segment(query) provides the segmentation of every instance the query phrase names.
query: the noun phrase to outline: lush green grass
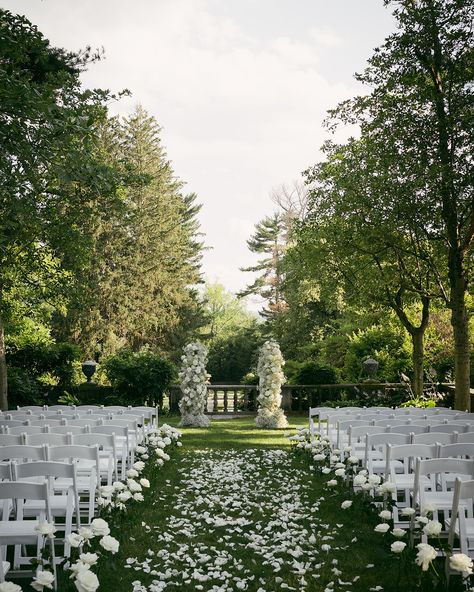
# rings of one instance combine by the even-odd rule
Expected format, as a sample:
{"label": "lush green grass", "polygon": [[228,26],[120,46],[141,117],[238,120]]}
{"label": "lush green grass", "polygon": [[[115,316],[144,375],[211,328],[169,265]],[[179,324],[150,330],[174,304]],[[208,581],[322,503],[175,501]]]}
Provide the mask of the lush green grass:
{"label": "lush green grass", "polygon": [[[158,551],[160,547],[157,543],[155,535],[167,529],[166,520],[168,513],[173,513],[176,494],[181,488],[186,471],[180,473],[179,468],[191,466],[196,451],[208,451],[212,455],[232,448],[245,455],[246,448],[259,449],[280,448],[288,450],[289,444],[284,435],[287,430],[262,431],[255,428],[253,418],[214,420],[210,429],[183,428],[183,446],[172,451],[172,460],[159,469],[150,466],[146,475],[151,481],[151,489],[147,492],[145,501],[128,512],[123,519],[118,532],[111,533],[122,541],[120,551],[98,574],[101,582],[100,591],[107,592],[132,589],[131,583],[138,578],[145,582],[142,572],[124,568],[127,557],[137,557],[141,562],[146,558],[148,549]],[[349,490],[330,491],[325,484],[327,478],[315,473],[311,466],[308,454],[294,452],[289,457],[289,468],[305,470],[304,478],[311,486],[305,492],[309,504],[316,504],[323,496],[318,514],[321,524],[327,524],[337,529],[333,539],[327,541],[332,548],[328,555],[321,551],[321,561],[327,564],[320,570],[321,576],[319,580],[311,582],[306,591],[323,592],[330,581],[335,583],[334,590],[351,590],[355,592],[368,592],[371,587],[382,586],[385,592],[396,592],[402,587],[408,591],[420,589],[416,583],[419,573],[418,567],[410,566],[411,579],[402,573],[402,584],[399,580],[399,564],[389,549],[389,535],[375,534],[373,528],[380,520],[367,507],[360,496],[353,496]],[[280,589],[273,573],[259,565],[253,552],[244,551],[241,558],[243,565],[266,578],[268,586],[263,586],[267,591]],[[358,580],[350,586],[339,586],[338,575],[330,571],[334,567],[342,571],[341,580],[347,581],[359,576]],[[195,545],[201,542],[206,545],[215,544],[216,534],[209,532],[200,540],[192,540]],[[341,502],[350,497],[354,500],[354,506],[348,510],[340,510]],[[291,420],[291,430],[304,423],[304,418],[298,417]],[[171,425],[177,425],[179,418],[170,417],[162,419]],[[186,591],[197,589],[191,584],[178,589]],[[249,586],[248,591],[256,591],[260,585],[255,581],[255,588]],[[327,534],[322,531],[314,533],[320,545],[319,535]],[[188,499],[190,508],[194,507],[194,498]],[[337,565],[332,565],[331,559],[337,560]],[[63,582],[61,589],[68,588]]]}

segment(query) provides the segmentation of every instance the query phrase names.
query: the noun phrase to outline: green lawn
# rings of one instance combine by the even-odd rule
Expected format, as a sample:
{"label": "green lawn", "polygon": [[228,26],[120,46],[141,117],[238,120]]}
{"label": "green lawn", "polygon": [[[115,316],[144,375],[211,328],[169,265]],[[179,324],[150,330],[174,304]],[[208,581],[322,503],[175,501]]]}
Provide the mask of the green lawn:
{"label": "green lawn", "polygon": [[[384,591],[417,590],[416,579],[407,581],[401,569],[403,585],[399,582],[399,564],[389,550],[383,535],[374,533],[372,528],[380,521],[356,495],[353,507],[343,511],[339,505],[351,495],[349,491],[330,492],[325,484],[326,480],[312,470],[308,454],[290,452],[280,470],[261,468],[258,478],[265,482],[268,491],[262,492],[262,511],[258,507],[246,518],[264,523],[274,518],[264,507],[264,501],[275,492],[275,509],[280,505],[279,472],[287,479],[294,475],[302,492],[305,503],[310,508],[319,504],[319,510],[302,520],[302,527],[311,529],[315,536],[317,555],[307,567],[307,574],[318,572],[318,580],[307,576],[308,586],[303,588],[285,565],[279,575],[261,564],[261,558],[250,549],[244,548],[234,535],[225,537],[225,529],[209,529],[192,538],[190,550],[200,546],[215,546],[217,552],[227,552],[235,543],[242,566],[242,573],[254,573],[265,580],[265,586],[255,580],[246,589],[253,592],[262,589],[266,592],[286,589],[316,591],[347,590],[366,592],[377,586],[382,586]],[[100,592],[131,591],[136,579],[149,586],[154,578],[135,568],[124,568],[127,558],[137,558],[140,563],[167,547],[165,539],[170,536],[187,542],[170,528],[170,516],[182,517],[183,512],[176,507],[178,494],[182,493],[190,472],[196,468],[196,457],[203,461],[245,458],[247,450],[254,450],[252,458],[263,457],[266,451],[280,449],[290,451],[288,440],[283,436],[287,430],[262,431],[255,428],[253,418],[214,420],[209,429],[183,429],[182,447],[172,450],[172,459],[161,468],[147,468],[146,475],[152,484],[144,502],[128,512],[123,519],[118,533],[111,533],[122,541],[120,550],[98,574],[101,582]],[[210,584],[201,588],[193,582],[179,586],[167,586],[166,591],[211,590]],[[186,497],[186,504],[191,511],[196,508],[196,499],[201,490],[196,490]],[[290,420],[291,430],[305,423],[305,418],[297,417]],[[162,419],[172,425],[177,425],[180,418],[171,417]],[[284,582],[293,582],[290,588],[284,588],[278,578],[283,575]],[[320,549],[323,543],[329,543],[332,548],[328,553]],[[419,570],[413,567],[409,569],[417,579]],[[332,537],[326,540],[321,539],[324,535]],[[64,582],[60,589],[68,588]]]}

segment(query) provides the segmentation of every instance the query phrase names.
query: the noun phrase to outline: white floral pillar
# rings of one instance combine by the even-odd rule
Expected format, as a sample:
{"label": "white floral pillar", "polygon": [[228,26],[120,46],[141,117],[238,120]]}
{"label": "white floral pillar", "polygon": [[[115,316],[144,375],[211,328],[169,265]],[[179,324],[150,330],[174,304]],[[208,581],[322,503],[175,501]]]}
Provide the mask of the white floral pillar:
{"label": "white floral pillar", "polygon": [[257,426],[263,428],[283,428],[288,426],[288,421],[283,411],[280,406],[282,398],[281,391],[281,387],[285,380],[285,378],[282,368],[285,363],[278,344],[275,340],[269,340],[264,343],[260,350],[257,371],[259,378],[259,394],[257,398],[259,405],[256,421]]}
{"label": "white floral pillar", "polygon": [[194,342],[187,345],[181,358],[182,362],[181,370],[179,374],[182,395],[179,405],[180,411],[182,416],[180,426],[207,427],[210,425],[210,419],[204,414],[207,403],[207,384],[210,377],[206,370],[207,358],[207,350],[200,342]]}

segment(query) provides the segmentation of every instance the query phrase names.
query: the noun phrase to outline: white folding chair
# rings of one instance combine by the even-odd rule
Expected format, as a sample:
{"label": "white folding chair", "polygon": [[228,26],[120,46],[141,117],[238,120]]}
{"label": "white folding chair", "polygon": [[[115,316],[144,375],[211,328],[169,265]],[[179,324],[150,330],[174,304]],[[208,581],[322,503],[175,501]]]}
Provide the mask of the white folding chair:
{"label": "white folding chair", "polygon": [[[382,418],[384,419],[375,420],[373,424],[380,427],[389,428],[394,428],[400,425],[409,425],[412,423],[411,419],[400,418],[390,419],[386,419]],[[392,430],[395,431],[397,430]]]}
{"label": "white folding chair", "polygon": [[[72,444],[86,446],[99,446],[99,467],[101,478],[101,483],[105,480],[101,477],[105,476],[106,485],[111,485],[112,478],[118,481],[118,458],[115,434],[84,433],[82,434],[73,435],[72,440]],[[126,465],[126,457],[122,457],[122,463]],[[122,446],[123,452],[127,449]]]}
{"label": "white folding chair", "polygon": [[71,438],[68,434],[46,433],[42,433],[40,434],[31,434],[33,435],[26,434],[25,439],[25,444],[34,445],[47,445],[51,446],[62,445],[66,445],[71,443]]}
{"label": "white folding chair", "polygon": [[[85,508],[87,513],[88,525],[94,519],[96,503],[96,494],[100,485],[99,454],[98,446],[66,445],[61,446],[52,446],[47,449],[49,461],[68,461],[75,466],[77,473],[77,478],[76,482],[79,495],[87,499],[82,503],[78,504],[80,508]],[[61,479],[57,479],[55,485],[56,488],[66,490],[65,484]]]}
{"label": "white folding chair", "polygon": [[454,434],[451,433],[430,431],[425,433],[419,434],[414,434],[412,438],[412,443],[415,444],[451,444],[454,442],[455,438]]}
{"label": "white folding chair", "polygon": [[416,424],[410,424],[405,425],[389,426],[387,430],[389,433],[392,432],[402,434],[421,434],[425,433],[429,430],[429,426],[425,426]]}
{"label": "white folding chair", "polygon": [[21,445],[22,443],[22,439],[21,435],[9,434],[0,434],[0,447],[4,446],[13,445]]}
{"label": "white folding chair", "polygon": [[68,425],[64,426],[56,426],[49,428],[47,433],[58,434],[81,434],[85,433],[85,427],[79,426],[75,426]]}
{"label": "white folding chair", "polygon": [[351,427],[358,427],[362,426],[369,427],[373,427],[373,421],[362,419],[358,420],[352,419],[348,419],[346,420],[337,422],[337,426],[336,447],[341,450],[344,446],[348,445],[349,440],[349,436],[348,432]]}
{"label": "white folding chair", "polygon": [[459,443],[465,443],[474,442],[474,432],[468,432],[464,433],[461,433],[457,434],[456,442]]}
{"label": "white folding chair", "polygon": [[[376,433],[367,433],[365,440],[364,466],[370,474],[383,474],[386,469],[386,452],[387,444],[398,445],[408,444],[411,440],[410,435],[387,432],[381,432],[379,426],[374,426],[380,431]],[[403,468],[401,464],[394,461],[392,468],[396,469],[399,464],[399,471]]]}
{"label": "white folding chair", "polygon": [[[0,581],[4,581],[5,574],[10,570],[10,564],[5,561],[6,555],[3,551],[6,546],[15,546],[15,554],[14,558],[18,563],[14,562],[13,569],[17,569],[20,564],[31,563],[32,557],[23,557],[16,552],[18,546],[30,545],[36,547],[36,559],[40,559],[45,540],[36,529],[41,521],[53,522],[50,508],[48,487],[46,483],[5,481],[0,483],[0,500],[3,500],[3,517],[0,523],[0,548],[2,552],[0,560]],[[42,503],[43,507],[38,512],[34,519],[25,520],[23,511],[25,503],[31,501]],[[56,577],[56,569],[54,540],[50,538],[50,545],[52,560],[52,571]],[[55,576],[55,590],[56,588],[56,578]]]}
{"label": "white folding chair", "polygon": [[45,433],[46,431],[45,427],[41,426],[34,426],[24,425],[22,426],[9,428],[7,433],[20,435],[25,433],[30,434],[32,434]]}
{"label": "white folding chair", "polygon": [[103,421],[103,419],[83,418],[80,418],[76,419],[72,419],[68,420],[68,426],[79,426],[84,427],[101,425]]}
{"label": "white folding chair", "polygon": [[27,425],[36,426],[54,426],[65,425],[66,420],[64,419],[49,419],[43,418],[45,419],[41,419],[29,420]]}
{"label": "white folding chair", "polygon": [[103,425],[90,428],[92,434],[106,434],[115,436],[116,445],[117,459],[120,459],[120,468],[121,478],[125,480],[127,468],[134,463],[134,452],[128,426],[124,426],[112,424]]}
{"label": "white folding chair", "polygon": [[[423,459],[417,458],[416,463],[413,500],[413,508],[418,508],[421,514],[427,506],[436,508],[434,514],[439,521],[439,512],[443,512],[445,521],[448,518],[447,513],[451,510],[453,502],[453,484],[456,478],[462,476],[463,480],[469,480],[474,479],[474,460],[457,458],[441,458]],[[472,518],[472,508],[469,516]]]}
{"label": "white folding chair", "polygon": [[[453,500],[449,522],[448,545],[448,549],[454,550],[454,543],[457,536],[459,540],[459,552],[463,553],[474,558],[474,520],[472,516],[472,510],[474,503],[474,480],[467,480],[463,481],[457,478],[454,485]],[[448,552],[447,559],[447,567],[449,570],[449,558],[450,552]]]}
{"label": "white folding chair", "polygon": [[22,444],[18,445],[8,445],[0,447],[0,460],[3,461],[19,460],[24,462],[29,461],[42,461],[46,460],[46,451],[44,446],[40,445],[27,445]]}
{"label": "white folding chair", "polygon": [[443,445],[439,446],[438,454],[439,458],[467,458],[474,459],[474,442],[468,443],[461,443],[457,442],[452,444]]}
{"label": "white folding chair", "polygon": [[366,434],[377,434],[381,433],[382,428],[373,425],[371,426],[351,426],[348,431],[348,444],[351,448],[351,455],[356,457],[363,461],[365,459],[366,449]]}
{"label": "white folding chair", "polygon": [[[75,463],[43,461],[31,463],[12,464],[13,478],[17,481],[28,479],[35,480],[39,478],[44,478],[44,482],[48,485],[49,503],[50,511],[53,518],[64,518],[64,525],[59,521],[55,522],[57,529],[64,532],[64,557],[69,557],[70,551],[70,545],[67,538],[73,531],[73,519],[75,515],[75,528],[80,529],[80,516],[78,488]],[[32,517],[43,511],[45,505],[43,501],[30,501],[24,503],[23,512],[24,517]],[[61,486],[57,487],[57,482],[61,482]],[[59,489],[61,493],[57,494]]]}
{"label": "white folding chair", "polygon": [[[392,494],[392,499],[395,503],[393,509],[393,517],[395,526],[409,526],[407,522],[400,521],[399,508],[412,506],[412,495],[415,485],[415,469],[416,461],[421,458],[426,459],[436,458],[438,450],[437,445],[421,444],[417,444],[395,445],[387,444],[385,478],[395,485],[396,489]],[[432,484],[424,475],[421,479],[421,484],[428,486]],[[400,471],[400,463],[402,467]]]}
{"label": "white folding chair", "polygon": [[442,424],[430,427],[430,431],[435,431],[439,433],[442,432],[451,433],[457,432],[457,434],[467,432],[469,426],[460,422],[458,423],[450,423]]}

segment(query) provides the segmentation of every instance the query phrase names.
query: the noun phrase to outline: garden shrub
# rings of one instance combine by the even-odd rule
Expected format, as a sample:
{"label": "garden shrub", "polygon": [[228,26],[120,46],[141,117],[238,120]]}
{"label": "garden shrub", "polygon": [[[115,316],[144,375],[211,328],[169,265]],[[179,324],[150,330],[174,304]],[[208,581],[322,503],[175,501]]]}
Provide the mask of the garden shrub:
{"label": "garden shrub", "polygon": [[330,366],[321,364],[315,361],[309,361],[303,363],[295,374],[294,379],[296,384],[308,385],[327,384],[338,384],[339,378],[337,370]]}
{"label": "garden shrub", "polygon": [[176,370],[173,364],[159,355],[147,349],[137,352],[133,352],[128,349],[124,349],[106,359],[103,364],[105,372],[114,390],[115,395],[119,397],[123,404],[138,405],[148,404],[153,406],[158,405],[162,407],[164,392],[176,376]]}

